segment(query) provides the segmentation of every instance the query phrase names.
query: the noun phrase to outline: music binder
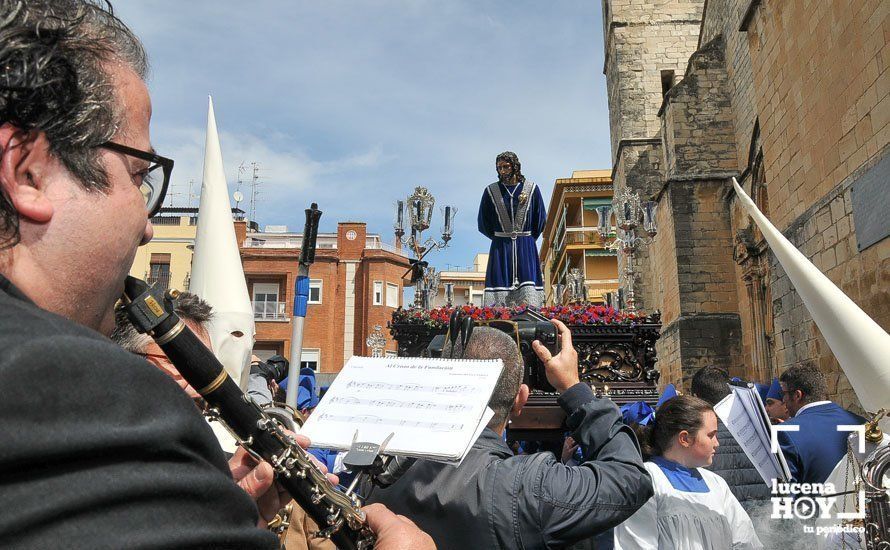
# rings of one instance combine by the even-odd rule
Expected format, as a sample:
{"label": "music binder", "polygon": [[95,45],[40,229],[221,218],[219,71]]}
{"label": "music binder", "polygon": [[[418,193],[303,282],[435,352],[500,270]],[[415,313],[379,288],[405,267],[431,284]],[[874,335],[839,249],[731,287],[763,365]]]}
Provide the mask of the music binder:
{"label": "music binder", "polygon": [[360,440],[380,443],[391,434],[395,434],[387,446],[387,454],[414,457],[459,464],[494,413],[486,407],[503,368],[501,360],[473,360],[430,358],[390,357],[375,358],[352,356],[302,428],[301,433],[309,437],[313,446],[348,451],[358,429]]}
{"label": "music binder", "polygon": [[790,472],[781,449],[777,448],[775,453],[771,452],[772,425],[760,396],[753,384],[745,382],[730,382],[732,392],[714,406],[715,413],[727,427],[757,470],[766,484],[771,485],[774,478],[780,482],[790,481]]}

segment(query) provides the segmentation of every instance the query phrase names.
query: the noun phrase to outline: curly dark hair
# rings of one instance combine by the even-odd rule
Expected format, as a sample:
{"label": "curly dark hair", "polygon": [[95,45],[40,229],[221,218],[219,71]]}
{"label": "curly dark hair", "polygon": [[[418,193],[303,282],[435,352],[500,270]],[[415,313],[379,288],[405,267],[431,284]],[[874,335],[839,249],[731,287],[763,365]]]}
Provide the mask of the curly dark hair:
{"label": "curly dark hair", "polygon": [[525,181],[525,177],[521,173],[521,164],[519,160],[517,155],[513,152],[509,151],[505,151],[496,157],[496,164],[501,161],[506,161],[510,163],[514,171],[517,175],[517,181],[521,183]]}
{"label": "curly dark hair", "polygon": [[[117,103],[107,64],[112,61],[124,62],[144,80],[148,70],[147,58],[141,42],[114,14],[110,2],[97,0],[0,0],[0,125],[8,123],[26,132],[44,132],[50,145],[50,151],[86,189],[101,191],[108,189],[107,175],[95,148],[113,137],[122,126],[123,115]],[[5,192],[0,189],[0,249],[15,246],[20,238],[18,214]]]}
{"label": "curly dark hair", "polygon": [[809,403],[828,399],[828,394],[827,383],[824,374],[814,365],[805,364],[803,365],[796,365],[789,368],[780,375],[779,379],[786,387],[789,391],[801,390],[804,402]]}

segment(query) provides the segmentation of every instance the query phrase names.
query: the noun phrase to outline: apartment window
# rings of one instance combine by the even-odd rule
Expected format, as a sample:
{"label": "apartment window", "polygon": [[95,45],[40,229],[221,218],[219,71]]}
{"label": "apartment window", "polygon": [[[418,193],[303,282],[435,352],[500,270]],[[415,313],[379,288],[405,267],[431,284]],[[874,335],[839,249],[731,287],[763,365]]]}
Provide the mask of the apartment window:
{"label": "apartment window", "polygon": [[276,283],[253,283],[253,303],[255,319],[273,319],[277,318],[280,310],[278,301],[279,291],[279,285]]}
{"label": "apartment window", "polygon": [[318,279],[311,279],[310,282],[308,304],[322,304],[322,280]]}
{"label": "apartment window", "polygon": [[374,281],[373,286],[373,305],[383,305],[383,281]]}
{"label": "apartment window", "polygon": [[301,351],[300,366],[302,368],[309,368],[314,371],[318,372],[320,368],[320,349],[304,349]]}
{"label": "apartment window", "polygon": [[387,283],[386,286],[386,306],[389,307],[395,308],[399,307],[399,288],[397,284]]}
{"label": "apartment window", "polygon": [[168,289],[170,282],[170,253],[161,254],[153,253],[150,257],[148,284],[152,285],[156,283],[160,283],[162,289]]}

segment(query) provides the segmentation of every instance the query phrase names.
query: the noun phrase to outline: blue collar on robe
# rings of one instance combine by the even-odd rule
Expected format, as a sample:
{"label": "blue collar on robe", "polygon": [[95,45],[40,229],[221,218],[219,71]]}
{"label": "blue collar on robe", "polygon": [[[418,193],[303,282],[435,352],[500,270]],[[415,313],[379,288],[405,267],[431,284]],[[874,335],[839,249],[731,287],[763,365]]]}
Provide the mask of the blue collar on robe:
{"label": "blue collar on robe", "polygon": [[690,469],[680,464],[660,456],[653,456],[650,460],[660,468],[667,478],[675,490],[694,493],[708,493],[710,490],[707,484],[698,470],[694,468]]}

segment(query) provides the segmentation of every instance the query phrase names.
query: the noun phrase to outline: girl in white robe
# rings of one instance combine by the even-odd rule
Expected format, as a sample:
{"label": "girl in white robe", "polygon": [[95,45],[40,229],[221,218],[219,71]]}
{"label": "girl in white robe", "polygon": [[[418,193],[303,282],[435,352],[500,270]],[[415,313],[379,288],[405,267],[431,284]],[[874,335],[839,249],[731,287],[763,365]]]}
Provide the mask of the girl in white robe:
{"label": "girl in white robe", "polygon": [[641,444],[644,454],[652,457],[644,464],[652,478],[655,495],[631,517],[614,529],[615,548],[623,550],[751,550],[764,548],[755,533],[751,520],[720,476],[702,468],[710,464],[717,447],[717,419],[710,404],[692,396],[678,396],[664,403],[655,414],[655,420],[641,433]]}

